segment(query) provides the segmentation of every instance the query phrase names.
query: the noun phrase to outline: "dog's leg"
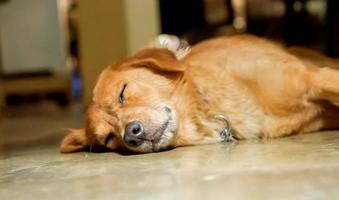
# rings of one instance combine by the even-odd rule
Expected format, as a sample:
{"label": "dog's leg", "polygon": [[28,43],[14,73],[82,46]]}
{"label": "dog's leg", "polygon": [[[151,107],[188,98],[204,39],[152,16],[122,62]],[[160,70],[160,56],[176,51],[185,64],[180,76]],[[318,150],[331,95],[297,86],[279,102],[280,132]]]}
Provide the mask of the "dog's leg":
{"label": "dog's leg", "polygon": [[[300,77],[292,76],[298,80],[304,80],[304,88],[299,86],[294,88],[294,94],[296,94],[295,102],[279,111],[286,111],[286,113],[282,115],[278,113],[274,113],[274,115],[268,116],[267,115],[264,133],[262,137],[266,137],[270,138],[293,134],[297,132],[302,133],[312,132],[324,129],[332,129],[339,128],[339,70],[326,67],[319,68],[310,63]],[[288,86],[289,90],[290,90],[294,87]],[[288,102],[292,102],[291,97]],[[287,90],[282,93],[287,93]],[[278,107],[274,105],[273,108]]]}
{"label": "dog's leg", "polygon": [[328,100],[333,103],[338,105],[339,99],[339,60],[331,58],[312,50],[307,49],[302,47],[290,47],[288,50],[290,53],[296,56],[300,59],[307,65],[311,68],[317,67],[318,69],[311,70],[314,72],[312,76],[313,78],[311,85],[313,85],[315,90],[315,94],[316,98],[323,100]]}
{"label": "dog's leg", "polygon": [[313,73],[311,83],[313,87],[313,91],[312,91],[315,98],[315,99],[320,100],[325,100],[330,102],[337,106],[339,106],[339,71],[329,68],[322,68],[318,70],[316,71],[318,72]]}

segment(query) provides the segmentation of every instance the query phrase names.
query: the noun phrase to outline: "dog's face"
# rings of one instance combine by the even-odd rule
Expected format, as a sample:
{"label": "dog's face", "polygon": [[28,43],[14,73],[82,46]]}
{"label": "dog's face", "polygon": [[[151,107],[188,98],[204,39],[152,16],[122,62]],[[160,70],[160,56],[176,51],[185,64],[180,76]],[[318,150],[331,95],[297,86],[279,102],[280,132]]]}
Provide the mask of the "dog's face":
{"label": "dog's face", "polygon": [[143,153],[159,151],[173,146],[179,125],[178,114],[173,98],[175,97],[174,93],[176,89],[175,84],[184,70],[180,63],[170,51],[163,49],[149,49],[142,51],[134,56],[105,69],[100,76],[93,92],[93,100],[87,111],[86,127],[84,129],[74,130],[66,136],[61,145],[61,152],[71,152],[78,151],[90,148],[98,148],[106,150],[116,150],[121,149],[130,151]]}

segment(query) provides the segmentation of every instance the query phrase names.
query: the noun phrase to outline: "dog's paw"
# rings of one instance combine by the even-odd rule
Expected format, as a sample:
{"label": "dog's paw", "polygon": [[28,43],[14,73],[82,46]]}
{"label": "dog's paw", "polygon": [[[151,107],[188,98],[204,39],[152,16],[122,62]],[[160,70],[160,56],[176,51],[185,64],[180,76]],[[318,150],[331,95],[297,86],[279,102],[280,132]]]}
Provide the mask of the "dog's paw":
{"label": "dog's paw", "polygon": [[183,58],[189,53],[191,48],[187,41],[179,39],[177,36],[173,35],[162,34],[158,36],[157,36],[152,43],[152,47],[157,48],[166,48],[171,51],[175,54],[178,60],[182,59]]}

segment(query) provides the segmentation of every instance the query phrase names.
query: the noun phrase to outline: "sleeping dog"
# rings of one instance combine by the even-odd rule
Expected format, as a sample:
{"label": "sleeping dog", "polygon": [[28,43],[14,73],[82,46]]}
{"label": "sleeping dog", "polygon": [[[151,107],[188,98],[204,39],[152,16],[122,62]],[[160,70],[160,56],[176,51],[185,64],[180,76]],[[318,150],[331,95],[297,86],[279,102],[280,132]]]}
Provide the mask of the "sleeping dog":
{"label": "sleeping dog", "polygon": [[161,36],[149,47],[144,49],[132,56],[108,66],[100,75],[93,92],[93,97],[86,114],[87,120],[84,128],[72,130],[61,142],[61,152],[73,152],[91,149],[100,149],[106,151],[126,150],[130,152],[143,153],[155,152],[181,146],[215,143],[231,139],[274,138],[300,133],[307,133],[325,129],[334,129],[339,127],[339,71],[333,68],[339,65],[337,61],[311,51],[300,48],[285,49],[267,40],[248,35],[229,36],[208,40],[189,48],[186,43],[173,36]]}

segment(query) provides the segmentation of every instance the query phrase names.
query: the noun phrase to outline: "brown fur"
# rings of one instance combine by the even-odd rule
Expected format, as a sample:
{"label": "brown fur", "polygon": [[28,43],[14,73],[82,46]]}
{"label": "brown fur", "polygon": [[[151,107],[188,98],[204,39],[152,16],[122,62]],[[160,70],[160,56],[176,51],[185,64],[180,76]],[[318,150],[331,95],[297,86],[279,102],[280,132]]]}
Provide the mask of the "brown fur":
{"label": "brown fur", "polygon": [[[223,114],[228,116],[232,124],[234,136],[239,139],[262,138],[274,138],[297,133],[305,133],[319,130],[339,127],[339,90],[339,71],[332,69],[339,66],[337,61],[303,48],[293,48],[286,50],[266,40],[247,35],[224,37],[205,41],[193,47],[191,53],[182,60],[177,60],[172,52],[165,49],[145,49],[133,56],[110,66],[102,72],[93,93],[93,102],[88,109],[86,128],[71,132],[62,142],[61,151],[66,152],[78,151],[90,147],[104,147],[108,133],[114,136],[106,145],[106,150],[125,149],[136,152],[151,152],[179,146],[194,145],[220,142],[221,123],[212,117],[216,114]],[[139,120],[145,124],[146,137],[153,141],[155,133],[168,117],[172,119],[170,128],[164,130],[166,137],[161,139],[159,144],[148,142],[137,148],[128,147],[123,140],[125,127],[128,122]],[[121,89],[126,82],[128,85],[125,92],[126,100],[121,105],[118,100]],[[171,108],[171,112],[166,114],[166,108]]]}

